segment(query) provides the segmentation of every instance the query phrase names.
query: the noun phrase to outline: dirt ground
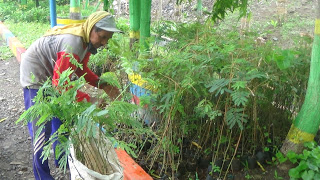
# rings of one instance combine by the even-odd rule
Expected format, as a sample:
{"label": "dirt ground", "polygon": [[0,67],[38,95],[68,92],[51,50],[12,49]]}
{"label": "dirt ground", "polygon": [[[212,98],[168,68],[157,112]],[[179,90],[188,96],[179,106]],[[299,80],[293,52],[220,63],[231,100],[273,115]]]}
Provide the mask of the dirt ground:
{"label": "dirt ground", "polygon": [[[19,117],[24,110],[22,89],[19,82],[19,64],[16,58],[12,58],[5,60],[0,60],[0,82],[1,86],[0,91],[0,121],[0,163],[0,179],[14,180],[15,179],[33,179],[32,168],[31,164],[32,160],[31,151],[31,141],[29,137],[27,127],[20,124],[16,125],[15,122]],[[1,39],[0,45],[3,46],[3,42]]]}
{"label": "dirt ground", "polygon": [[[19,82],[19,64],[15,57],[4,60],[0,60],[0,180],[30,180],[34,179],[33,176],[31,161],[32,163],[31,141],[28,132],[27,127],[20,123],[18,124],[15,123],[24,110],[23,97],[22,89]],[[276,10],[276,0],[271,0],[264,4],[258,1],[253,10],[257,11],[253,15],[253,21],[260,21],[265,23],[269,22]],[[275,175],[275,170],[277,171],[278,177],[283,177],[283,179],[288,179],[287,173],[276,169],[273,167],[267,167],[265,173],[258,168],[250,172],[251,178],[249,177],[245,178],[244,171],[238,174],[232,179],[278,179]],[[298,6],[292,7],[288,7],[288,14],[291,16],[297,13],[301,14],[301,18],[308,17],[314,20],[314,8],[315,0],[304,0],[300,1],[296,1]],[[52,168],[55,179],[67,179],[57,168]],[[275,30],[268,38],[278,39],[276,41],[281,42],[282,38],[280,33]],[[174,15],[174,11],[172,6],[168,6],[164,11],[169,16]],[[313,29],[301,29],[296,32],[312,34]],[[0,38],[0,46],[5,46],[4,41]],[[49,163],[52,167],[52,158]]]}
{"label": "dirt ground", "polygon": [[[23,94],[19,79],[19,64],[16,58],[12,58],[5,60],[0,60],[0,180],[23,180],[25,179],[30,180],[34,179],[32,165],[31,139],[30,139],[27,126],[26,126],[21,123],[17,124],[15,123],[24,111]],[[65,175],[58,169],[52,167],[52,173],[56,179],[63,180]],[[1,38],[0,46],[5,46],[4,42]],[[51,158],[48,165],[53,166],[53,161]]]}
{"label": "dirt ground", "polygon": [[[14,124],[24,110],[23,97],[22,89],[19,82],[19,64],[16,58],[11,58],[6,60],[0,60],[0,82],[1,86],[0,91],[0,142],[0,179],[10,180],[21,179],[33,179],[33,176],[31,162],[32,162],[31,143],[29,136],[27,127],[20,124]],[[1,40],[0,45],[3,46],[4,44],[3,40]]]}

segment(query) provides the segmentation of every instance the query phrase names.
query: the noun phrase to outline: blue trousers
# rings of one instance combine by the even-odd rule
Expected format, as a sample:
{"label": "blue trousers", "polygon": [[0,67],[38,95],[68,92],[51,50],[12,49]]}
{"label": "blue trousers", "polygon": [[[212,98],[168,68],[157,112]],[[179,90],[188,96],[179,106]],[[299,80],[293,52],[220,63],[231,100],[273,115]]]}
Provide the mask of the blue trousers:
{"label": "blue trousers", "polygon": [[[46,124],[44,129],[41,132],[36,142],[34,138],[39,126],[36,126],[36,120],[31,121],[33,122],[28,122],[28,127],[30,136],[31,136],[33,152],[33,167],[34,175],[36,180],[54,180],[50,173],[49,165],[48,164],[48,160],[45,160],[42,164],[42,160],[41,155],[43,151],[43,145],[44,147],[46,141],[48,141],[51,135],[52,134],[57,131],[61,124],[62,124],[60,120],[58,118],[54,118]],[[24,93],[24,97],[25,107],[26,110],[30,108],[35,103],[31,100],[37,95],[38,89],[29,89],[25,88],[23,89]],[[53,145],[54,152],[56,146],[58,142],[56,141]],[[55,159],[55,164],[58,168],[58,160]]]}

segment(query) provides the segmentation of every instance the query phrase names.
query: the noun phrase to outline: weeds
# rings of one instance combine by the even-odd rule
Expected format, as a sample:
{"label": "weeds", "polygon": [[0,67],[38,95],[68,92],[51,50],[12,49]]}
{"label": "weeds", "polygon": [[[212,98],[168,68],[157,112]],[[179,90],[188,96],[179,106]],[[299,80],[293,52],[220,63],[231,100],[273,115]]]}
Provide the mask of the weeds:
{"label": "weeds", "polygon": [[13,57],[13,54],[8,46],[0,46],[0,60],[5,60],[11,57]]}

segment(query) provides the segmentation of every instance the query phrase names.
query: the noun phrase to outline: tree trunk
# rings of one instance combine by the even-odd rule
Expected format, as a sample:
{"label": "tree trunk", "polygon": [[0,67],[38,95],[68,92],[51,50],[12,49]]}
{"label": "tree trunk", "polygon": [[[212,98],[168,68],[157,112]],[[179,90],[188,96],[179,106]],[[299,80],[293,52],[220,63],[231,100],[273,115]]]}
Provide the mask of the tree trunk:
{"label": "tree trunk", "polygon": [[80,4],[80,0],[70,0],[70,16],[69,18],[74,20],[78,20],[81,19],[81,13]]}
{"label": "tree trunk", "polygon": [[130,47],[132,47],[133,43],[137,41],[140,37],[140,19],[141,13],[140,8],[141,10],[140,4],[141,6],[141,0],[129,0],[129,6],[130,24]]}
{"label": "tree trunk", "polygon": [[315,135],[319,129],[320,121],[320,87],[320,25],[320,0],[317,0],[317,10],[315,24],[315,31],[310,67],[310,73],[306,95],[304,103],[300,111],[294,121],[285,140],[281,149],[282,153],[286,154],[290,151],[301,153],[303,149],[303,143],[313,141]]}

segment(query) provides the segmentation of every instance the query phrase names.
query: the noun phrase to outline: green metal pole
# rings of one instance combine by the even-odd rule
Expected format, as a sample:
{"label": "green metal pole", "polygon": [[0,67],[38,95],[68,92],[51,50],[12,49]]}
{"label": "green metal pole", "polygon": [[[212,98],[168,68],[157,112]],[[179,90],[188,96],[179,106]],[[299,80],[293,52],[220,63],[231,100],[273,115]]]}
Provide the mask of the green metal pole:
{"label": "green metal pole", "polygon": [[316,134],[319,129],[320,121],[320,0],[318,0],[317,14],[315,22],[315,29],[311,60],[310,67],[310,72],[305,100],[303,105],[300,111],[294,121],[291,127],[284,143],[281,150],[286,155],[290,150],[298,153],[302,152],[304,143],[307,142],[313,141]]}
{"label": "green metal pole", "polygon": [[149,49],[149,43],[147,42],[147,38],[150,37],[150,31],[151,13],[151,0],[141,0],[141,13],[140,30],[141,35],[140,38],[140,44],[142,49],[140,50],[144,51],[148,51]]}
{"label": "green metal pole", "polygon": [[141,6],[141,0],[129,0],[129,6],[130,24],[130,47],[132,47],[132,44],[137,41],[140,37],[140,26]]}
{"label": "green metal pole", "polygon": [[70,0],[70,19],[78,20],[81,19],[81,13],[80,4],[80,0]]}

